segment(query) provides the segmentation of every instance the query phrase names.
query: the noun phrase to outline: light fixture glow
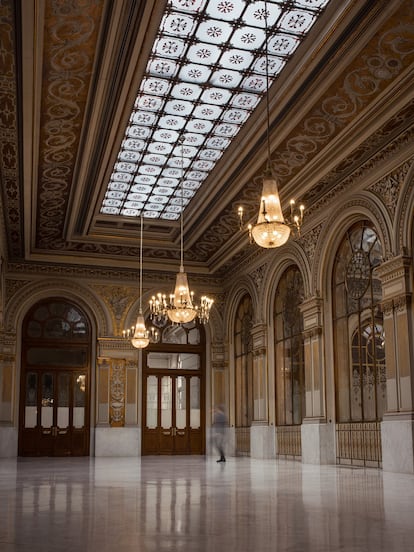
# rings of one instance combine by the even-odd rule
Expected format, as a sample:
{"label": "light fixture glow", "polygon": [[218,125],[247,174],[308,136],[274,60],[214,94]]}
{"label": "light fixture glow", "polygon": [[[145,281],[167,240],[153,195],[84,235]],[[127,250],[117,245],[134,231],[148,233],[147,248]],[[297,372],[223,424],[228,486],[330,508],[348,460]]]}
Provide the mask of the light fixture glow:
{"label": "light fixture glow", "polygon": [[[263,14],[265,26],[265,61],[266,83],[267,147],[267,169],[263,181],[261,201],[259,212],[256,225],[248,225],[250,241],[255,241],[260,247],[267,248],[274,248],[279,247],[285,244],[291,235],[291,229],[300,234],[300,229],[303,219],[304,205],[300,206],[299,214],[295,210],[295,201],[291,199],[290,206],[290,216],[285,218],[283,214],[279,194],[277,181],[272,172],[271,165],[270,140],[269,76],[269,38],[268,19],[269,15],[267,3],[265,0]],[[243,229],[243,207],[239,207],[238,212],[240,223],[240,229]]]}
{"label": "light fixture glow", "polygon": [[170,295],[168,302],[166,295],[159,293],[150,300],[150,305],[151,317],[159,322],[168,317],[173,323],[184,324],[192,321],[197,317],[203,323],[208,321],[213,300],[205,296],[201,298],[200,305],[196,305],[194,299],[194,294],[189,287],[187,275],[184,269],[183,250],[183,218],[184,208],[183,195],[184,167],[184,137],[182,136],[179,140],[181,144],[181,206],[180,229],[180,269],[176,276],[176,281],[174,293]]}
{"label": "light fixture glow", "polygon": [[143,218],[141,213],[140,222],[140,261],[139,284],[139,311],[131,340],[131,343],[135,348],[142,349],[148,346],[150,340],[149,337],[149,331],[146,329],[144,317],[142,313],[142,252]]}

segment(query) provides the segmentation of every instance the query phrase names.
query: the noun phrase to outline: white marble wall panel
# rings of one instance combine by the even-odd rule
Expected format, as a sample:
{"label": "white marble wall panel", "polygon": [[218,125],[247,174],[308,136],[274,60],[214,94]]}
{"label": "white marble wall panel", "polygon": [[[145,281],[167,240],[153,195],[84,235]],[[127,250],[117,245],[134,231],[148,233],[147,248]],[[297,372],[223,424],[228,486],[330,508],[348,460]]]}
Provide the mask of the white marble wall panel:
{"label": "white marble wall panel", "polygon": [[95,429],[95,457],[135,457],[141,455],[141,432],[140,428],[134,427],[116,427],[112,428],[108,427],[100,428],[99,427]]}

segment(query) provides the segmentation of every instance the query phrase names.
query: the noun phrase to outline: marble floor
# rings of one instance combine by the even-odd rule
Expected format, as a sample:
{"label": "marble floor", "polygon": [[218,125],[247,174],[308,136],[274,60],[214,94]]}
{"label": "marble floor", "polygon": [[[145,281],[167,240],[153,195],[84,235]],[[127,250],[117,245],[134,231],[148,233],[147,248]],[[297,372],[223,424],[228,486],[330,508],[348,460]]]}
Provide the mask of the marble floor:
{"label": "marble floor", "polygon": [[0,551],[5,552],[58,552],[62,551],[91,552],[161,552],[166,551],[213,552],[308,552],[369,552],[414,551],[414,476],[388,473],[373,469],[304,465],[296,461],[231,458],[219,465],[212,457],[144,457],[138,458],[0,459]]}

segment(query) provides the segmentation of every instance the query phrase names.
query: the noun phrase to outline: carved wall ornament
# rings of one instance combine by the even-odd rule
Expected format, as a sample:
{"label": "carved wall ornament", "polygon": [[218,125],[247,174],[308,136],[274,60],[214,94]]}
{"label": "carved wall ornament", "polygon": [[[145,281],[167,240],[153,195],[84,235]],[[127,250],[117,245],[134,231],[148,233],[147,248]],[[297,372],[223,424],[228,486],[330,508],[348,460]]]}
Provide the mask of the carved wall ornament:
{"label": "carved wall ornament", "polygon": [[407,293],[399,296],[393,299],[394,306],[394,310],[397,312],[404,312],[409,309],[412,299],[411,294]]}
{"label": "carved wall ornament", "polygon": [[398,200],[402,186],[405,180],[411,165],[411,162],[406,162],[397,169],[368,188],[371,191],[377,195],[383,202],[392,216],[394,216],[396,209]]}
{"label": "carved wall ornament", "polygon": [[262,285],[266,272],[267,268],[267,264],[264,264],[254,270],[250,275],[252,278],[259,293],[261,291]]}
{"label": "carved wall ornament", "polygon": [[110,425],[113,427],[119,427],[124,425],[125,421],[125,402],[126,380],[126,372],[125,361],[121,360],[117,361],[112,359],[111,363],[110,376]]}
{"label": "carved wall ornament", "polygon": [[381,303],[381,309],[383,313],[384,317],[390,316],[393,314],[394,306],[393,300],[391,299],[392,300],[387,300]]}
{"label": "carved wall ornament", "polygon": [[109,309],[115,326],[117,330],[116,335],[122,335],[122,328],[120,326],[124,320],[127,312],[129,308],[138,296],[138,290],[132,290],[128,287],[112,286],[103,286],[95,285],[93,287],[102,298]]}
{"label": "carved wall ornament", "polygon": [[320,223],[320,224],[304,234],[297,241],[304,251],[310,265],[311,265],[314,257],[316,246],[324,223]]}
{"label": "carved wall ornament", "polygon": [[5,296],[6,304],[13,298],[16,293],[17,293],[28,284],[30,283],[30,280],[22,279],[24,280],[18,279],[16,279],[6,278],[6,289]]}
{"label": "carved wall ornament", "polygon": [[411,227],[412,221],[411,211],[413,200],[414,179],[412,171],[412,168],[414,164],[414,156],[409,160],[410,166],[409,175],[410,181],[406,183],[406,187],[404,195],[400,200],[399,220],[398,237],[399,251],[403,254],[407,253],[407,249],[411,241],[409,236],[409,232]]}

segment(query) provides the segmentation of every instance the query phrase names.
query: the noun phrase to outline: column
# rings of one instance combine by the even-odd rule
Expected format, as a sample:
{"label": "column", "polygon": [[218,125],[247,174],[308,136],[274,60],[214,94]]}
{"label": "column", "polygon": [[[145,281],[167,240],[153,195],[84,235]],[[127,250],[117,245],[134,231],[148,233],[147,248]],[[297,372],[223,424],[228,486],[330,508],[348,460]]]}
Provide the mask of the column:
{"label": "column", "polygon": [[388,471],[414,473],[414,420],[413,401],[414,389],[413,385],[414,367],[414,361],[412,341],[413,337],[412,282],[413,277],[412,266],[412,258],[402,255],[385,262],[375,270],[382,283],[382,302],[384,325],[387,386],[387,410],[384,415],[381,428],[383,470]]}
{"label": "column", "polygon": [[323,348],[323,330],[322,309],[323,301],[318,295],[304,301],[301,306],[301,311],[303,316],[304,342],[305,398],[305,414],[301,430],[302,446],[302,462],[312,464],[328,464],[335,463],[335,428],[331,421],[327,422],[326,417],[325,388],[325,370]]}
{"label": "column", "polygon": [[255,324],[251,330],[252,340],[253,370],[253,375],[252,379],[253,387],[253,417],[250,436],[251,440],[250,453],[252,458],[275,458],[276,454],[276,437],[274,425],[269,423],[269,403],[268,399],[269,389],[268,380],[269,382],[267,355],[267,326],[264,324]]}

